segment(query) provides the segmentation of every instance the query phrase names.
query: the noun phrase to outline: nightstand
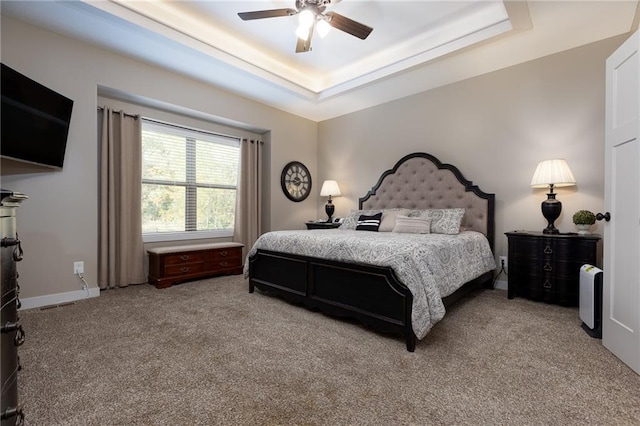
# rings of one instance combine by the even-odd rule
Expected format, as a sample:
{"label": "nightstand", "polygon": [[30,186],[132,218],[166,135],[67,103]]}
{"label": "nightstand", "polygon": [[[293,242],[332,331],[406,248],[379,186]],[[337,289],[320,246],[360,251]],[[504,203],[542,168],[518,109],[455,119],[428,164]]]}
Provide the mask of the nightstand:
{"label": "nightstand", "polygon": [[541,232],[525,231],[513,231],[505,234],[508,238],[508,298],[521,297],[544,302],[566,306],[579,306],[579,281],[580,267],[584,264],[596,265],[597,257],[597,249],[601,236],[593,234],[584,235],[572,234],[545,234]]}
{"label": "nightstand", "polygon": [[307,229],[331,229],[338,228],[341,224],[342,223],[328,222],[318,222],[310,221],[305,223]]}

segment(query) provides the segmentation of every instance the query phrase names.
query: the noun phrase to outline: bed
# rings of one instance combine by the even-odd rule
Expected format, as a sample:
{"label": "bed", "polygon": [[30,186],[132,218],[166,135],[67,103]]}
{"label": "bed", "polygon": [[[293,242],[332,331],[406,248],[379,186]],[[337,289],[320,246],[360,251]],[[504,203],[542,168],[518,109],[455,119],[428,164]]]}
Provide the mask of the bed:
{"label": "bed", "polygon": [[[358,210],[351,212],[339,229],[330,230],[279,231],[263,234],[250,250],[245,263],[245,273],[249,279],[249,292],[254,293],[254,288],[332,315],[352,318],[379,332],[403,334],[408,351],[414,352],[417,339],[423,338],[442,317],[446,308],[476,288],[490,288],[494,272],[494,194],[485,193],[470,181],[453,165],[441,163],[436,157],[426,153],[412,153],[399,160],[394,167],[384,172],[369,192],[359,200]],[[385,213],[383,217],[396,215],[401,218],[424,212],[442,211],[449,212],[464,209],[457,234],[403,235],[396,232],[365,232],[353,230],[354,218],[380,211]],[[466,270],[464,265],[470,262],[456,258],[458,252],[471,252],[470,246],[479,247],[477,271]],[[430,240],[433,248],[410,248],[407,238]],[[451,277],[438,269],[438,263],[452,264]],[[451,245],[452,254],[444,254],[446,245]],[[379,239],[390,246],[381,250]],[[418,285],[424,281],[428,288],[424,290]],[[401,252],[407,244],[407,253]],[[446,256],[446,262],[437,259]]]}

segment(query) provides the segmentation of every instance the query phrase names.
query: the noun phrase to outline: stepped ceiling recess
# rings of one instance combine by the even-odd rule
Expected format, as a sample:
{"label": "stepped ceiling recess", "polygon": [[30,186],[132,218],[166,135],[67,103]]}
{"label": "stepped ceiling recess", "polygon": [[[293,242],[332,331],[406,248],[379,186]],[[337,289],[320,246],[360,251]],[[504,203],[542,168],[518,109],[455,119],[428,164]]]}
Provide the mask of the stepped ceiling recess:
{"label": "stepped ceiling recess", "polygon": [[326,9],[374,28],[365,41],[333,27],[324,38],[314,34],[310,52],[295,53],[298,15],[243,21],[237,14],[246,11],[295,8],[295,1],[193,1],[141,0],[5,1],[0,5],[2,14],[171,70],[312,120],[320,121],[558,52],[628,32],[637,27],[638,0],[580,1],[553,1],[547,0],[511,1],[489,0],[462,1],[341,0],[328,5]]}

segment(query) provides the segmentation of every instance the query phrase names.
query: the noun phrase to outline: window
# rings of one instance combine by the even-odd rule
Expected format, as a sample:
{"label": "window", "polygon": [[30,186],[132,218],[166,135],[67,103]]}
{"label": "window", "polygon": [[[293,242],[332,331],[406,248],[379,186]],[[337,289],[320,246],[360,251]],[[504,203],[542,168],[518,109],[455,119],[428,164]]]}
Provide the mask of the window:
{"label": "window", "polygon": [[238,178],[240,149],[240,139],[188,128],[154,122],[144,119],[142,125],[142,229],[145,241],[154,241],[225,236],[233,235]]}

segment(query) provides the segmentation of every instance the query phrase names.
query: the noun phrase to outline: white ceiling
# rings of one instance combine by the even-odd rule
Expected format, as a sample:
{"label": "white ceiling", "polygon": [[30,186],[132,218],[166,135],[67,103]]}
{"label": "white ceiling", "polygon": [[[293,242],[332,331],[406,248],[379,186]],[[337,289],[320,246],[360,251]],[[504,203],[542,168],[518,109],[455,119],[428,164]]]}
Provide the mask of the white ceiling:
{"label": "white ceiling", "polygon": [[638,0],[577,1],[521,0],[506,2],[499,0],[428,0],[400,1],[344,0],[328,6],[329,10],[375,28],[365,41],[335,29],[325,38],[314,35],[311,52],[295,53],[297,16],[242,21],[237,12],[287,8],[295,8],[295,0],[259,1],[78,0],[74,1],[3,1],[0,13],[178,72],[315,121],[320,121],[488,72],[627,32],[638,25]]}

